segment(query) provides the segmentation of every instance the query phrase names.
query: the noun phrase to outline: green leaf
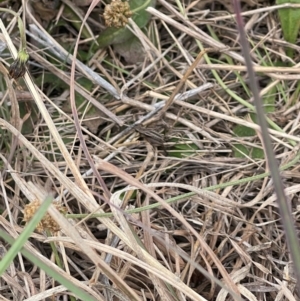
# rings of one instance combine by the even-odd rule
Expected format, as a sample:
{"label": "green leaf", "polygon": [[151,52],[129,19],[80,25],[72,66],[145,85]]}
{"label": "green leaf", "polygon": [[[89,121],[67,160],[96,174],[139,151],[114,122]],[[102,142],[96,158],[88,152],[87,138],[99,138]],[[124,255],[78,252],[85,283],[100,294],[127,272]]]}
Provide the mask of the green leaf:
{"label": "green leaf", "polygon": [[[296,42],[300,26],[300,9],[294,8],[283,8],[278,11],[284,37],[286,41],[293,44]],[[292,3],[296,4],[300,4],[300,0],[276,0],[276,4]],[[294,50],[289,48],[287,51],[287,55],[292,58],[294,53]]]}
{"label": "green leaf", "polygon": [[40,114],[37,106],[33,101],[29,101],[27,102],[20,102],[19,105],[20,116],[22,119],[26,115],[30,113],[30,117],[26,119],[23,123],[21,131],[23,135],[25,135],[33,133],[34,129],[33,129],[38,119],[39,114]]}
{"label": "green leaf", "polygon": [[[242,158],[249,157],[253,159],[263,159],[264,157],[264,153],[263,149],[255,147],[247,146],[243,144],[233,144],[233,147],[234,157],[238,158]],[[237,125],[233,130],[236,136],[241,137],[251,137],[255,135],[255,130],[251,128],[247,127],[243,125]],[[250,114],[254,116],[251,116],[252,120],[255,119],[255,114]]]}
{"label": "green leaf", "polygon": [[[51,73],[44,73],[44,74],[39,76],[35,79],[35,83],[40,86],[47,84],[51,85],[51,91],[53,91],[55,89],[65,89],[69,88],[68,84],[67,84],[55,75]],[[49,89],[48,92],[49,94]]]}
{"label": "green leaf", "polygon": [[242,158],[249,157],[253,159],[263,159],[264,157],[264,150],[256,147],[246,147],[245,145],[239,144],[234,144],[234,157],[237,158]]}
{"label": "green leaf", "polygon": [[198,146],[197,145],[193,143],[187,144],[182,143],[181,141],[179,142],[179,139],[176,138],[170,139],[170,141],[174,142],[178,142],[180,143],[174,145],[172,150],[167,150],[168,155],[172,157],[181,158],[186,158],[191,156],[195,154],[196,153],[195,151],[199,150]]}
{"label": "green leaf", "polygon": [[239,137],[247,137],[254,136],[255,134],[255,130],[251,128],[247,127],[243,125],[237,125],[233,130],[234,134]]}
{"label": "green leaf", "polygon": [[[263,149],[255,147],[248,146],[241,144],[234,144],[233,147],[234,157],[240,158],[249,157],[253,159],[264,159],[264,153]],[[271,113],[275,111],[275,102],[276,98],[277,86],[273,86],[263,98],[264,109],[266,113]],[[251,137],[256,135],[255,130],[251,128],[247,127],[243,125],[237,125],[233,130],[236,136],[241,137]],[[253,122],[257,123],[257,118],[256,114],[252,113],[251,112],[250,116]]]}
{"label": "green leaf", "polygon": [[264,109],[266,113],[271,113],[275,111],[275,103],[277,90],[277,86],[275,86],[271,88],[263,98]]}
{"label": "green leaf", "polygon": [[[129,29],[125,28],[115,28],[111,27],[107,28],[102,32],[97,40],[98,46],[96,43],[93,48],[102,48],[110,45],[122,43],[126,41],[131,38],[132,38],[133,34]],[[132,18],[137,25],[141,28],[145,27],[148,23],[151,17],[151,15],[147,12],[145,10],[147,7],[152,6],[154,7],[156,2],[155,0],[129,0],[129,4],[133,14]]]}

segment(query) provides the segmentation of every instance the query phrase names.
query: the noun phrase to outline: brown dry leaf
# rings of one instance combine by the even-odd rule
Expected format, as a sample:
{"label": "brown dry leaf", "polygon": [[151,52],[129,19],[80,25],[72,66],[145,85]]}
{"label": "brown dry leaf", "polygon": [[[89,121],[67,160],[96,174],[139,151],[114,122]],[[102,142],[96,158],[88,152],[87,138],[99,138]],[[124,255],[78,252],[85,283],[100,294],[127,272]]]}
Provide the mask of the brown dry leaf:
{"label": "brown dry leaf", "polygon": [[35,16],[36,14],[44,21],[50,21],[56,17],[58,12],[58,10],[53,8],[46,5],[41,1],[36,1],[38,2],[32,1],[32,5]]}
{"label": "brown dry leaf", "polygon": [[96,110],[97,112],[92,113],[87,116],[86,115],[86,120],[83,121],[83,125],[85,125],[92,133],[96,134],[100,125],[105,121],[105,117],[100,110]]}
{"label": "brown dry leaf", "polygon": [[128,64],[135,64],[141,62],[143,62],[146,56],[145,51],[144,53],[142,45],[140,42],[136,37],[133,37],[133,38],[123,43],[117,44],[114,45],[114,51],[116,52],[124,58]]}

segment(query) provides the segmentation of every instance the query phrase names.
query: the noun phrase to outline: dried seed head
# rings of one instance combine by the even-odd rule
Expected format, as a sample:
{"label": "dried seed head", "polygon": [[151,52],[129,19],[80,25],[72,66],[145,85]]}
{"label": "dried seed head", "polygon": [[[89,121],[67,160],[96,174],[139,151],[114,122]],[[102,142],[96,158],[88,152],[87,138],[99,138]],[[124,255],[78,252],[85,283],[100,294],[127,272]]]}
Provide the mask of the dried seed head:
{"label": "dried seed head", "polygon": [[[49,213],[46,213],[42,220],[39,223],[36,228],[37,231],[41,233],[48,230],[52,233],[57,233],[60,229],[60,227],[56,222],[50,215]],[[38,200],[36,200],[25,206],[24,211],[24,216],[23,221],[27,222],[25,223],[27,224],[31,219],[38,209],[42,203]],[[54,205],[58,211],[59,210],[62,214],[66,214],[66,208],[64,207],[60,204],[56,203],[56,205],[54,202]]]}
{"label": "dried seed head", "polygon": [[9,70],[9,74],[10,78],[16,79],[25,75],[27,62],[29,58],[29,56],[26,50],[22,49],[24,50],[20,50],[17,57],[14,61],[10,66]]}
{"label": "dried seed head", "polygon": [[120,0],[112,0],[110,4],[106,5],[105,9],[104,14],[103,14],[106,26],[119,28],[124,27],[128,24],[128,17],[129,19],[132,15],[132,11],[130,9],[129,3],[126,1],[127,2],[123,2]]}

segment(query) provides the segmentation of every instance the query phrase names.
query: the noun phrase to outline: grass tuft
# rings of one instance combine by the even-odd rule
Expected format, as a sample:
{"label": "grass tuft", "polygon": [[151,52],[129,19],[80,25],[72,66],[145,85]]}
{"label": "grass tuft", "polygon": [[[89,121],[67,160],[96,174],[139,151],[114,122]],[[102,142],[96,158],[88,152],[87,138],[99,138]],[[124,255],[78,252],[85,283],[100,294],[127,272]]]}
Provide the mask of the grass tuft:
{"label": "grass tuft", "polygon": [[[254,90],[239,38],[240,34],[232,5],[226,1],[129,1],[132,14],[125,27],[107,29],[103,15],[107,1],[28,1],[1,1],[0,8],[12,8],[16,16],[0,9],[0,88],[0,145],[1,239],[3,243],[1,259],[6,257],[27,228],[23,220],[26,206],[49,195],[66,209],[62,213],[52,204],[46,212],[59,230],[54,232],[30,230],[12,257],[1,261],[0,294],[6,300],[23,300],[57,298],[68,300],[197,300],[265,300],[297,300],[295,273],[275,192],[272,167],[276,164],[279,168],[291,222],[298,221],[300,187],[298,170],[300,133],[299,124],[299,74],[297,42],[285,41],[278,13],[281,8],[300,9],[298,4],[273,5],[263,0],[241,1],[245,38],[250,44],[249,56],[258,85]],[[262,100],[275,163],[269,163],[254,101],[255,90]],[[9,78],[9,68],[25,41],[29,59],[26,67],[15,79]],[[19,21],[24,22],[27,37],[20,40]],[[1,47],[3,41],[8,48]]]}

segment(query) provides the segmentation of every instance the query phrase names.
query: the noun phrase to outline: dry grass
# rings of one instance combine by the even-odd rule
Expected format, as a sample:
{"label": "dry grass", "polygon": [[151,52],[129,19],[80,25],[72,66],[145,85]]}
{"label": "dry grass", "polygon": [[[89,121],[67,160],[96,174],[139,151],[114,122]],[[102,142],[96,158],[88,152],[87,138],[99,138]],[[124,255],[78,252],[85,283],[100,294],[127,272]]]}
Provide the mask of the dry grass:
{"label": "dry grass", "polygon": [[[259,128],[248,115],[251,110],[251,94],[247,93],[247,74],[243,63],[230,1],[185,1],[185,11],[181,13],[176,1],[159,0],[155,9],[147,8],[152,17],[145,33],[131,22],[130,26],[142,44],[137,52],[144,52],[140,63],[127,62],[112,46],[91,54],[84,64],[74,60],[60,44],[78,46],[78,58],[91,47],[90,39],[77,40],[78,33],[62,15],[60,8],[50,21],[41,21],[31,8],[32,2],[26,4],[26,21],[31,24],[28,34],[28,49],[31,58],[30,73],[16,83],[7,79],[8,56],[2,55],[1,85],[8,87],[2,91],[1,134],[2,171],[0,184],[2,198],[0,224],[15,239],[24,227],[22,209],[30,202],[52,195],[68,209],[66,219],[52,206],[49,212],[62,229],[54,237],[35,232],[25,247],[52,267],[55,260],[49,244],[54,242],[70,280],[100,300],[240,300],[238,295],[250,300],[296,300],[295,285],[289,256],[266,161],[249,155],[245,158],[235,158],[232,151],[237,143],[262,149]],[[273,123],[270,130],[279,164],[285,169],[282,174],[294,217],[298,216],[299,177],[298,168],[299,116],[296,96],[299,67],[276,67],[269,62],[292,60],[285,56],[282,37],[276,11],[262,1],[244,1],[246,30],[253,49],[252,56],[264,96],[276,86],[276,111],[268,116]],[[48,300],[68,293],[65,289],[19,255],[0,280],[1,300]],[[102,11],[102,5],[96,6],[92,15],[86,15],[89,8],[62,1],[87,18],[88,30],[95,37],[103,25],[95,16]],[[14,56],[16,20],[1,12],[3,22],[1,40],[5,40]],[[235,125],[246,125],[257,133],[249,137],[237,137],[234,133]],[[55,18],[65,22],[67,30],[61,32],[54,28],[50,34],[46,29],[55,23]],[[87,78],[94,84],[88,87],[79,78]],[[90,214],[110,212],[114,215],[109,217],[102,214],[95,217]],[[90,107],[98,108],[92,116],[87,113]],[[141,58],[139,53],[130,53],[131,59]],[[85,214],[86,218],[75,218],[72,214]],[[193,63],[200,52],[199,61],[195,69]],[[1,257],[8,247],[2,244]],[[26,109],[20,117],[19,106]],[[79,94],[85,99],[78,104]],[[293,45],[298,54],[300,47]],[[14,4],[15,11],[21,7]]]}

